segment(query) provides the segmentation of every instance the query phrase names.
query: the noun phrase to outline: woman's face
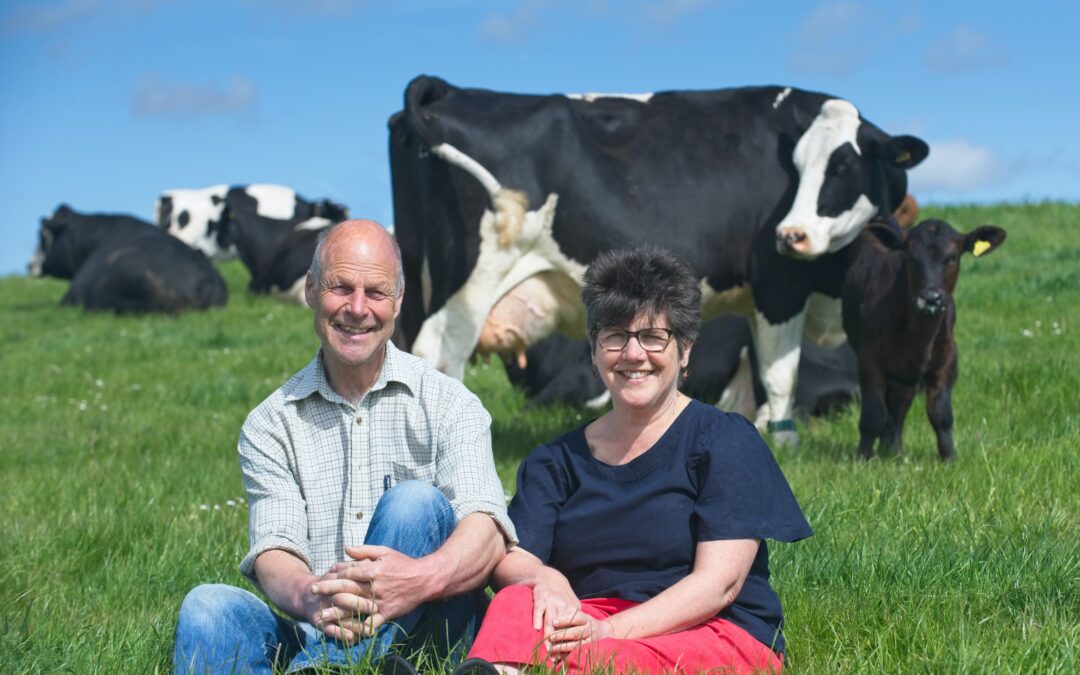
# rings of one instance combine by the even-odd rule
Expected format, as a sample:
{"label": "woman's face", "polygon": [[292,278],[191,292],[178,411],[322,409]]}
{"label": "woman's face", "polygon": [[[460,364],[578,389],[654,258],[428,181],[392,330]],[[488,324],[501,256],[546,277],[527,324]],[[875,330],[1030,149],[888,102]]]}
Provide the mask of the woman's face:
{"label": "woman's face", "polygon": [[[689,357],[689,345],[680,355],[677,341],[673,336],[660,351],[647,351],[638,339],[630,337],[622,349],[615,350],[605,348],[598,337],[593,348],[593,361],[602,381],[611,394],[613,406],[637,410],[647,410],[652,407],[659,407],[676,394],[681,369],[686,367]],[[618,332],[636,332],[651,328],[669,329],[666,317],[651,318],[639,314],[629,325],[601,330],[600,339],[605,333]],[[645,338],[646,346],[651,342]]]}

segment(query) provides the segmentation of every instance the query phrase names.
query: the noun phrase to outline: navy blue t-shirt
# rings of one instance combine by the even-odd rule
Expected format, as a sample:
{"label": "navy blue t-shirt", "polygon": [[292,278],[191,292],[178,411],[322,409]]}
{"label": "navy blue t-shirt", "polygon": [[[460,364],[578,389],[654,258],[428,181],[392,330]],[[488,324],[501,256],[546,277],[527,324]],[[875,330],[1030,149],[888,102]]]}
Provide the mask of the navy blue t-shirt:
{"label": "navy blue t-shirt", "polygon": [[[516,494],[508,508],[523,548],[565,575],[579,598],[616,597],[643,603],[691,573],[698,541],[749,539],[795,541],[813,534],[772,454],[754,427],[742,416],[723,412],[693,400],[652,448],[625,465],[611,466],[594,459],[588,447],[582,426],[534,450],[519,467]],[[781,603],[769,584],[768,549],[763,541],[736,602],[718,613],[779,653],[784,652]]]}

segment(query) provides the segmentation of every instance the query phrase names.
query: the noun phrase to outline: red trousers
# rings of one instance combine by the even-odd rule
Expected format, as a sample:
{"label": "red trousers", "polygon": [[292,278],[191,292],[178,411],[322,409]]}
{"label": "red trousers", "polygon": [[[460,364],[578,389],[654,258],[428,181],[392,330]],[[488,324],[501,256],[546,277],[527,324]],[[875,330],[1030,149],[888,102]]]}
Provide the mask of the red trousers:
{"label": "red trousers", "polygon": [[[609,638],[586,644],[569,654],[564,661],[567,673],[587,673],[594,671],[621,673],[632,670],[637,673],[723,674],[766,673],[781,673],[783,664],[779,656],[744,630],[725,620],[716,618],[677,633],[638,639]],[[495,594],[469,655],[491,662],[518,665],[545,663],[552,667],[541,632],[532,628],[533,590],[524,586],[510,586]],[[640,604],[616,598],[596,598],[582,601],[582,612],[598,619],[603,619]]]}

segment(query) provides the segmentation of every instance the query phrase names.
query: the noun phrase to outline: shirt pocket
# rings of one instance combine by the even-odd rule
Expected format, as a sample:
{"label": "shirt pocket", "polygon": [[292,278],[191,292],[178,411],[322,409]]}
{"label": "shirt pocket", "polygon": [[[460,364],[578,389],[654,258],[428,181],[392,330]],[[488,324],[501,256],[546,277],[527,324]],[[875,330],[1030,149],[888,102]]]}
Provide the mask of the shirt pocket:
{"label": "shirt pocket", "polygon": [[421,481],[433,486],[436,472],[436,465],[434,462],[421,465],[403,464],[396,462],[392,462],[392,467],[394,482],[395,485],[404,481],[413,480]]}

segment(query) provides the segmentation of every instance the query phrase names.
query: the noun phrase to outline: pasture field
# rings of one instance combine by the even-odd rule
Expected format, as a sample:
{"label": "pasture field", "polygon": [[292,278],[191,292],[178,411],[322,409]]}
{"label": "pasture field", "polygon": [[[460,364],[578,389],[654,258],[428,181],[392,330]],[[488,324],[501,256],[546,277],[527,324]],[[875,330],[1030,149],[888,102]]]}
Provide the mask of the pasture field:
{"label": "pasture field", "polygon": [[[954,393],[957,461],[940,465],[920,397],[908,419],[905,454],[856,462],[857,409],[800,426],[800,449],[776,448],[778,458],[816,533],[809,541],[771,546],[773,581],[787,611],[788,673],[1080,673],[1080,228],[1080,204],[1036,203],[924,209],[923,216],[944,217],[962,231],[987,222],[1009,229],[1006,245],[985,259],[965,258],[958,294],[961,376]],[[177,611],[186,590],[203,581],[245,585],[236,567],[247,546],[246,511],[235,448],[238,431],[248,411],[311,358],[317,345],[306,309],[246,295],[247,273],[237,262],[222,265],[232,293],[227,308],[173,318],[94,315],[57,305],[67,282],[12,277],[0,279],[0,416],[0,542],[0,673],[146,673],[167,671]],[[532,410],[495,365],[471,367],[466,381],[492,411],[496,462],[508,492],[513,491],[515,466],[533,446],[588,418],[587,410]]]}

